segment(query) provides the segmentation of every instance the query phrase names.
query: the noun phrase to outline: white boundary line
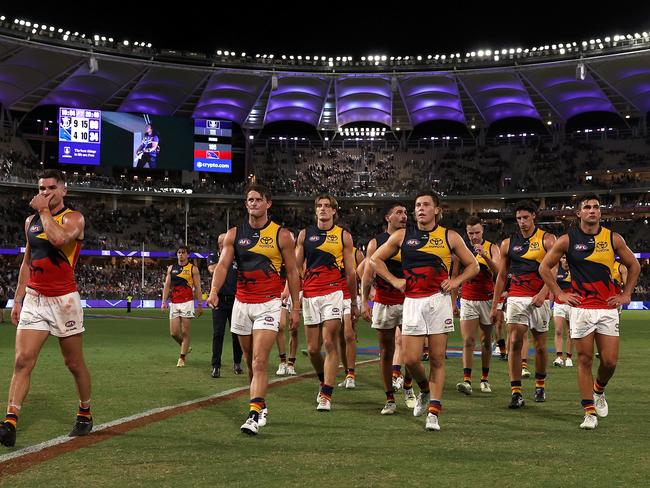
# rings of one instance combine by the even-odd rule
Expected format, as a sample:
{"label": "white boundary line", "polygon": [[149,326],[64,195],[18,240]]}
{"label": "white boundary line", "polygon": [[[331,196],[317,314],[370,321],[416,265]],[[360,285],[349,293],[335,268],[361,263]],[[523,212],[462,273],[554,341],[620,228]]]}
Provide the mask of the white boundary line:
{"label": "white boundary line", "polygon": [[[129,422],[154,415],[164,412],[227,396],[231,394],[248,390],[251,386],[247,385],[243,387],[234,388],[217,393],[209,396],[187,401],[174,405],[161,407],[152,409],[126,417],[120,418],[107,423],[102,424],[93,428],[93,432],[97,432]],[[69,437],[66,435],[54,438],[47,441],[20,449],[0,456],[0,463],[38,452],[73,440],[76,437]],[[312,372],[307,372],[297,375],[278,378],[269,381],[269,384],[279,383],[298,378],[306,377],[315,374]],[[378,358],[358,362],[355,364],[360,365],[378,361]]]}

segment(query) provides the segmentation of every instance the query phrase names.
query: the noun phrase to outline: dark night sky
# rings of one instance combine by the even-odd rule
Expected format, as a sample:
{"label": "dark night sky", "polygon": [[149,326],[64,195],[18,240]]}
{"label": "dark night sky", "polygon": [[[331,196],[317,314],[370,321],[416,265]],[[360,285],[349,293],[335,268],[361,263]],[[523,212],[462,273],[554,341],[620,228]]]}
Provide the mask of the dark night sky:
{"label": "dark night sky", "polygon": [[522,3],[493,2],[490,7],[474,8],[456,3],[451,7],[419,7],[416,3],[408,4],[408,12],[380,7],[378,3],[368,3],[364,6],[326,2],[311,3],[303,2],[271,2],[266,6],[248,6],[242,2],[222,3],[211,11],[198,8],[204,2],[194,2],[192,11],[179,8],[164,10],[157,8],[153,1],[146,9],[142,3],[130,9],[96,7],[94,15],[71,13],[71,8],[0,6],[0,14],[69,29],[92,35],[96,33],[121,40],[153,42],[154,47],[198,51],[210,53],[217,49],[243,51],[252,54],[352,55],[358,58],[368,54],[405,55],[447,54],[489,48],[531,47],[546,44],[587,40],[608,35],[634,33],[650,29],[650,4],[616,12],[610,3],[607,10],[594,8],[597,4],[582,2],[585,7],[550,8],[551,4],[539,6],[532,2]]}

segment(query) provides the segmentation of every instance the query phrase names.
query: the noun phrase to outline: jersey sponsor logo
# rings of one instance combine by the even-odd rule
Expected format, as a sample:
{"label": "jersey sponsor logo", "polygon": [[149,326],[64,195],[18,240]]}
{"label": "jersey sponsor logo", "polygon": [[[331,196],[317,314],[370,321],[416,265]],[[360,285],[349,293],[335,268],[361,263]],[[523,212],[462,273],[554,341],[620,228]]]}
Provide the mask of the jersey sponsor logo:
{"label": "jersey sponsor logo", "polygon": [[418,239],[411,239],[407,241],[406,240],[406,245],[409,246],[414,247],[420,244]]}
{"label": "jersey sponsor logo", "polygon": [[252,242],[250,239],[246,238],[243,238],[238,241],[238,243],[239,245],[245,247],[245,246],[249,246]]}
{"label": "jersey sponsor logo", "polygon": [[40,225],[34,225],[30,227],[29,231],[32,233],[40,233],[44,230],[43,229]]}
{"label": "jersey sponsor logo", "polygon": [[272,237],[265,236],[260,239],[260,243],[266,246],[268,246],[272,245],[274,241]]}
{"label": "jersey sponsor logo", "polygon": [[576,244],[575,243],[574,248],[576,251],[586,251],[588,250],[588,246],[585,244]]}
{"label": "jersey sponsor logo", "polygon": [[314,235],[309,238],[309,239],[311,242],[315,242],[319,240],[320,238],[320,236],[316,235]]}
{"label": "jersey sponsor logo", "polygon": [[443,239],[439,238],[431,238],[429,241],[433,246],[438,248],[443,247],[444,241]]}
{"label": "jersey sponsor logo", "polygon": [[337,242],[338,242],[338,236],[333,234],[331,234],[327,236],[327,241],[332,243]]}

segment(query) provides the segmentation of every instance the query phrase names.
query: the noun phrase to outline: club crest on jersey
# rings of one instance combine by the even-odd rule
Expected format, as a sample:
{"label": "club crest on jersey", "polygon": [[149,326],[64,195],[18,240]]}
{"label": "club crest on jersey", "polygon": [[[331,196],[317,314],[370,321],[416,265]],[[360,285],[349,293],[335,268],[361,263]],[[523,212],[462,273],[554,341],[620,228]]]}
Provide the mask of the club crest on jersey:
{"label": "club crest on jersey", "polygon": [[602,252],[606,251],[608,247],[608,243],[603,241],[599,241],[596,246],[597,248],[597,252]]}
{"label": "club crest on jersey", "polygon": [[409,246],[414,247],[420,244],[418,239],[411,239],[407,241],[406,240],[406,245]]}
{"label": "club crest on jersey", "polygon": [[246,238],[243,238],[239,240],[238,243],[240,246],[248,246],[250,245],[252,241],[250,239]]}
{"label": "club crest on jersey", "polygon": [[35,233],[40,233],[44,230],[43,229],[40,225],[34,225],[30,227],[30,232]]}
{"label": "club crest on jersey", "polygon": [[574,248],[576,251],[586,251],[588,250],[588,246],[585,244],[576,244],[575,243]]}
{"label": "club crest on jersey", "polygon": [[540,243],[536,241],[530,243],[529,248],[531,250],[539,250],[540,246]]}
{"label": "club crest on jersey", "polygon": [[317,235],[314,235],[309,238],[309,239],[311,242],[315,242],[319,240],[321,238]]}
{"label": "club crest on jersey", "polygon": [[338,242],[338,236],[333,234],[331,234],[327,236],[327,241],[332,243],[337,242]]}

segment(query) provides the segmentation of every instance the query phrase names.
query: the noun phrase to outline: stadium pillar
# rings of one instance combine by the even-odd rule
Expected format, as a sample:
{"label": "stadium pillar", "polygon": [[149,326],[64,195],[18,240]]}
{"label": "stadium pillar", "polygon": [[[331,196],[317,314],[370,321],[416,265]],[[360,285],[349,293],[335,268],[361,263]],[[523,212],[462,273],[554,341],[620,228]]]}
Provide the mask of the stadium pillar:
{"label": "stadium pillar", "polygon": [[478,138],[478,146],[480,147],[484,147],[486,143],[486,131],[484,127],[481,127],[479,131]]}

